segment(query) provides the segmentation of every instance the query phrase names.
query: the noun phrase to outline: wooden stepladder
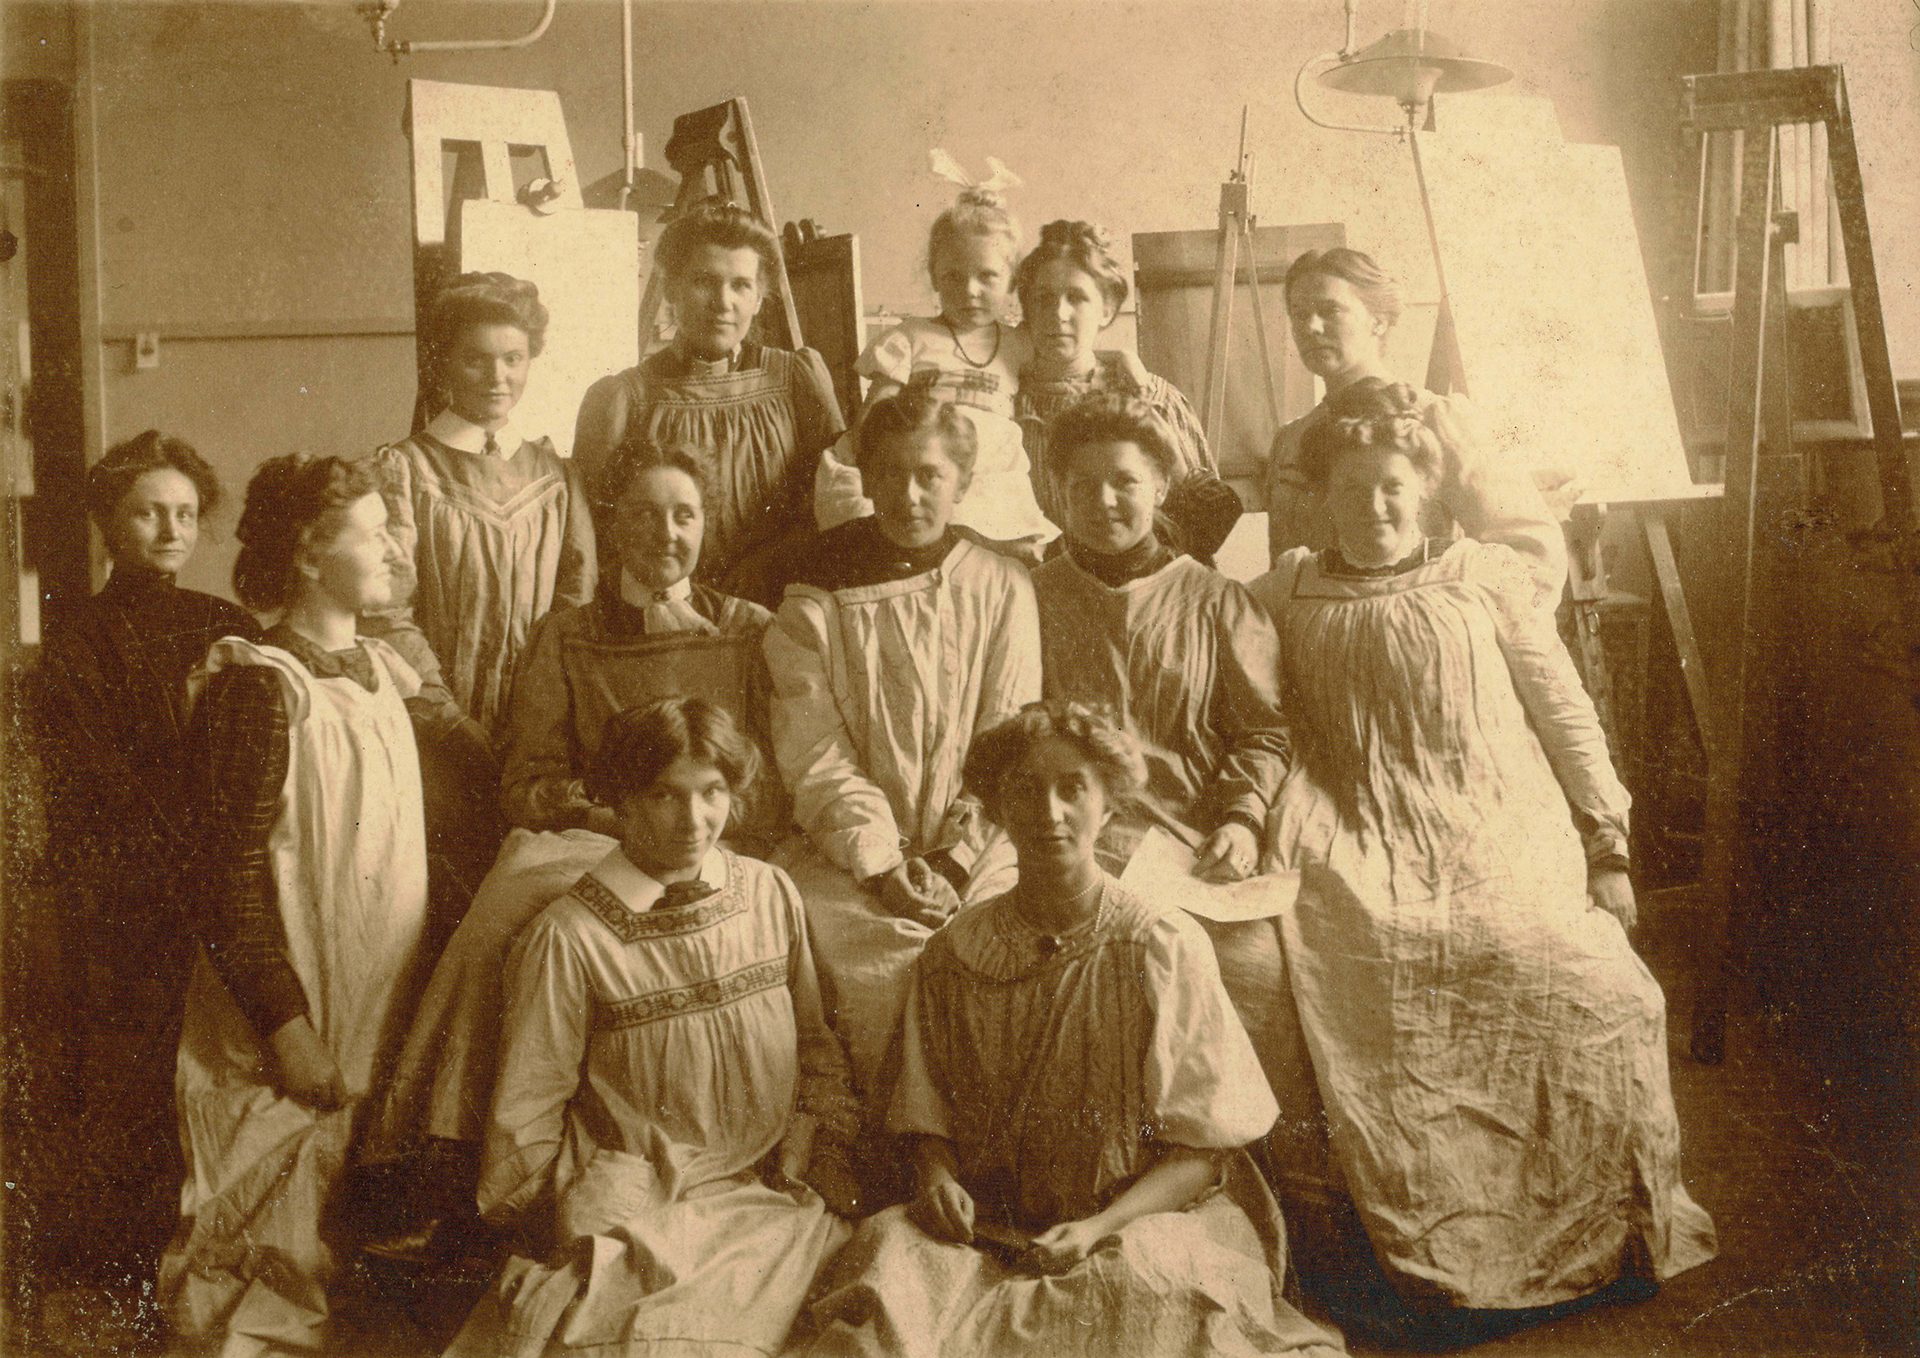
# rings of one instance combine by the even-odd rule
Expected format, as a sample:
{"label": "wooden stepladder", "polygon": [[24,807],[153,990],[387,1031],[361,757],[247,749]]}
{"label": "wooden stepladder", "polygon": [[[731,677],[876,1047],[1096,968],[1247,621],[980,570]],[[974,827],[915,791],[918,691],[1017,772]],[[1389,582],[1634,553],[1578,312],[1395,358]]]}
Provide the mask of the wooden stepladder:
{"label": "wooden stepladder", "polygon": [[[677,117],[664,154],[682,181],[670,216],[678,217],[709,198],[723,198],[749,211],[778,238],[782,232],[775,217],[745,98],[738,98]],[[784,256],[781,250],[773,284],[774,305],[763,310],[759,324],[768,343],[796,349],[804,342]],[[662,270],[650,269],[640,308],[640,346],[643,354],[653,347],[654,326],[665,293]]]}
{"label": "wooden stepladder", "polygon": [[1788,400],[1784,247],[1798,232],[1794,213],[1780,211],[1780,129],[1798,124],[1825,124],[1881,491],[1883,517],[1875,534],[1891,547],[1899,580],[1900,610],[1909,648],[1920,643],[1920,539],[1916,539],[1912,473],[1905,451],[1865,205],[1863,182],[1842,67],[1821,66],[1686,77],[1684,125],[1694,132],[1736,131],[1743,134],[1726,445],[1726,542],[1740,621],[1740,641],[1734,663],[1712,695],[1704,875],[1711,918],[1705,976],[1693,1016],[1691,1044],[1694,1059],[1717,1064],[1724,1056],[1727,1001],[1741,926],[1751,919],[1760,884],[1744,838],[1755,805],[1748,756],[1756,715],[1766,698],[1765,630],[1771,604],[1765,557],[1755,546],[1772,539],[1802,473],[1792,447],[1792,411]]}

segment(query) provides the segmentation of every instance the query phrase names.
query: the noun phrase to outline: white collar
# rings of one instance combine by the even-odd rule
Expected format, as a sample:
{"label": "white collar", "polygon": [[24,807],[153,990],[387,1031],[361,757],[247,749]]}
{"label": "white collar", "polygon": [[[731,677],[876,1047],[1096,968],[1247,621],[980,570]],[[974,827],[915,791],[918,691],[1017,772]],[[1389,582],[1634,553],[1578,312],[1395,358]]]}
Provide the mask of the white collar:
{"label": "white collar", "polygon": [[626,568],[622,567],[619,580],[619,589],[621,600],[634,607],[645,608],[655,604],[689,600],[693,583],[689,575],[662,590],[655,590],[636,580]]}
{"label": "white collar", "polygon": [[[632,913],[646,913],[654,907],[665,893],[666,887],[650,874],[634,865],[621,849],[616,847],[593,869],[592,874]],[[726,887],[727,871],[724,851],[716,845],[703,860],[698,875],[700,881],[717,889]]]}
{"label": "white collar", "polygon": [[[484,454],[488,431],[459,415],[449,408],[442,411],[429,422],[425,431],[440,442],[461,451],[476,455]],[[503,457],[510,457],[518,450],[524,438],[510,421],[491,433]]]}

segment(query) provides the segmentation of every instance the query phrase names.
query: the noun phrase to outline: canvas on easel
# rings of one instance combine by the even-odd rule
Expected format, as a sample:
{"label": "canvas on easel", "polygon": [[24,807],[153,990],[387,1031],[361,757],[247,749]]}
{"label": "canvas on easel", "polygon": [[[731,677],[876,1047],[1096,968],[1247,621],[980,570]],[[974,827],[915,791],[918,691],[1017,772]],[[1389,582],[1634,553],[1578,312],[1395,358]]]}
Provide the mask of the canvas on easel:
{"label": "canvas on easel", "polygon": [[[1179,387],[1199,411],[1203,408],[1220,243],[1217,230],[1137,233],[1132,237],[1138,305],[1138,352],[1144,366]],[[1301,252],[1346,244],[1346,229],[1336,222],[1298,225],[1265,225],[1254,228],[1252,258],[1240,262],[1234,286],[1251,302],[1248,276],[1257,270],[1264,324],[1271,339],[1272,374],[1284,421],[1306,414],[1317,401],[1314,379],[1290,344],[1283,284],[1287,268]],[[1226,401],[1222,431],[1208,431],[1221,475],[1248,496],[1261,479],[1278,426],[1267,404],[1268,372],[1251,323],[1235,327],[1226,351]]]}

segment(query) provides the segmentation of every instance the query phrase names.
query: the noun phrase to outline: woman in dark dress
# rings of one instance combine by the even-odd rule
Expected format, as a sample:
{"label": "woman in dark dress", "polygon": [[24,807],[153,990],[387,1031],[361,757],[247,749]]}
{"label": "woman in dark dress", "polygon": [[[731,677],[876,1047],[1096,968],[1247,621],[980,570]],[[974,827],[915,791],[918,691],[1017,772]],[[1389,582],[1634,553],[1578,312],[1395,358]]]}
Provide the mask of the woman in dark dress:
{"label": "woman in dark dress", "polygon": [[176,585],[196,545],[200,523],[220,502],[214,470],[186,442],[150,430],[111,449],[88,475],[88,506],[114,565],[106,586],[50,626],[35,679],[41,755],[48,775],[49,866],[60,897],[66,1053],[75,1136],[65,1147],[61,1198],[71,1197],[70,1210],[48,1201],[44,1224],[55,1230],[71,1222],[73,1240],[47,1243],[86,1282],[146,1278],[173,1224],[178,1173],[172,1097],[173,1060],[191,947],[178,921],[178,869],[187,858],[183,755],[187,677],[221,636],[258,637],[255,619],[233,602]]}

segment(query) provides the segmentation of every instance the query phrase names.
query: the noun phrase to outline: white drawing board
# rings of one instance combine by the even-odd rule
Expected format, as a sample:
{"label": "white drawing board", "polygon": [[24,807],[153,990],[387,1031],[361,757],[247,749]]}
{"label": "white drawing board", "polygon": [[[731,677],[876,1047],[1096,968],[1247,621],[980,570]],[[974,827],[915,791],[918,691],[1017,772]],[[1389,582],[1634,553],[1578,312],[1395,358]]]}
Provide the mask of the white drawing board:
{"label": "white drawing board", "polygon": [[579,404],[588,386],[601,377],[637,363],[641,270],[637,220],[633,213],[607,209],[570,209],[542,216],[518,204],[469,199],[458,204],[460,271],[498,270],[535,283],[550,315],[544,352],[533,364],[526,389],[513,421],[526,436],[549,436],[562,456],[570,456]]}
{"label": "white drawing board", "polygon": [[1467,388],[1495,446],[1525,460],[1547,485],[1573,478],[1585,502],[1615,504],[1695,495],[1670,387],[1618,147],[1567,144],[1538,119],[1513,121],[1505,130],[1477,118],[1471,125],[1422,136],[1420,142]]}

